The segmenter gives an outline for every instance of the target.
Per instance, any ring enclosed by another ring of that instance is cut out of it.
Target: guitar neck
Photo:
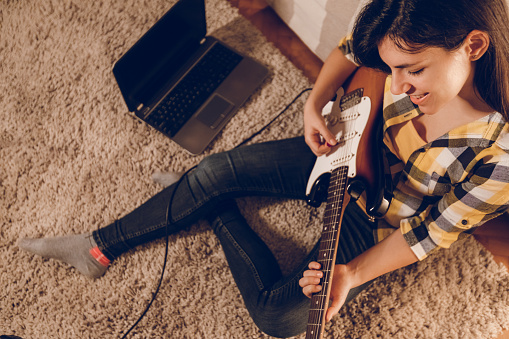
[[[343,207],[345,193],[348,176],[348,166],[344,166],[336,168],[332,171],[328,190],[327,201],[323,220],[324,224],[319,246],[319,252],[317,261],[321,264],[323,274],[322,283],[322,290],[312,296],[306,335],[305,339],[321,339],[325,328],[325,316],[329,304],[331,284],[336,257]]]

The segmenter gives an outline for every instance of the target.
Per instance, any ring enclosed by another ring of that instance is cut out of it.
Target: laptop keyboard
[[[242,60],[243,57],[220,44],[216,43],[164,99],[158,106],[146,119],[147,122],[162,132],[170,136],[174,136],[183,125],[209,97],[212,93]]]

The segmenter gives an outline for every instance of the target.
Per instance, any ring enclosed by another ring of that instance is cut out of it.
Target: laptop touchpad
[[[196,118],[203,123],[213,129],[218,127],[223,120],[228,116],[228,114],[234,106],[233,104],[218,95],[214,95],[211,99],[201,111]]]

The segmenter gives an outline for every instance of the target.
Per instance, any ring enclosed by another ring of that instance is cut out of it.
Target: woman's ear
[[[468,54],[470,60],[475,61],[482,57],[488,48],[490,43],[489,35],[486,32],[478,30],[474,30],[469,33],[465,39],[464,45]]]

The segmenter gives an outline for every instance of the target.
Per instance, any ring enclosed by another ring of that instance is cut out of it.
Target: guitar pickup
[[[357,134],[355,131],[353,132],[352,132],[345,134],[335,140],[339,143],[344,143],[348,140],[350,140],[354,138]]]

